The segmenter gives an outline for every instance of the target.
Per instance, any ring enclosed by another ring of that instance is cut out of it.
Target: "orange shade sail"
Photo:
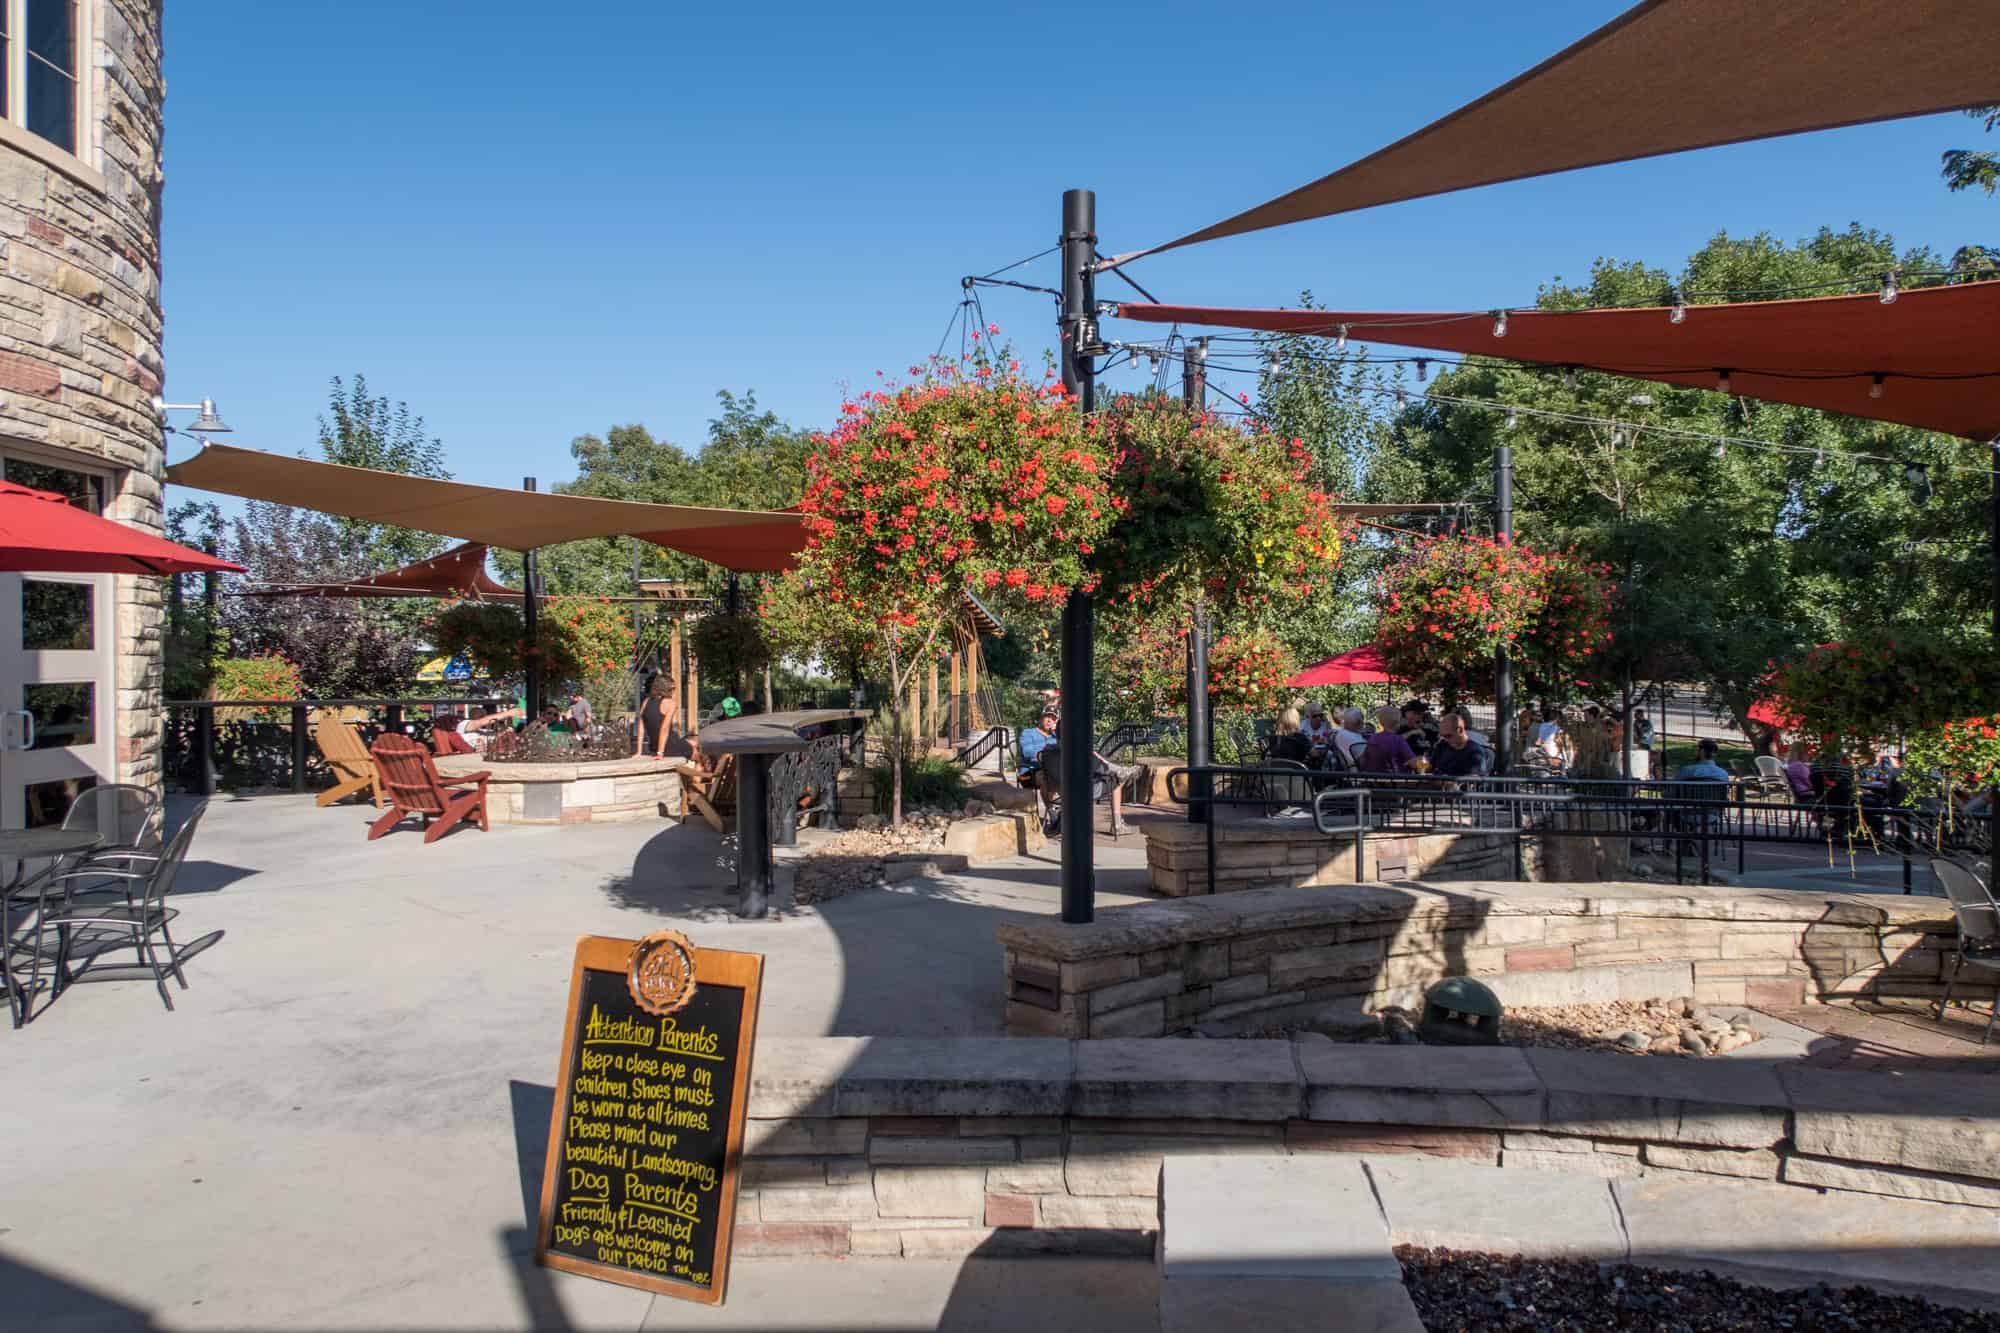
[[[1384,149],[1275,199],[1157,246],[1120,257],[1114,263],[1202,241],[1462,189],[1705,147],[2000,103],[2000,32],[1990,0],[1648,0],[1507,83]],[[1338,95],[1330,89],[1329,115],[1338,115]]]
[[[1907,289],[1890,305],[1871,294],[1751,303],[1689,305],[1677,324],[1666,307],[1507,312],[1504,334],[1496,334],[1496,312],[1372,312],[1225,308],[1126,303],[1116,313],[1138,321],[1334,337],[1343,329],[1354,340],[1609,373],[1815,408],[1987,441],[2000,431],[2000,281]]]
[[[199,454],[166,470],[174,484],[372,522],[391,524],[517,551],[578,540],[629,535],[741,572],[774,572],[789,568],[807,540],[801,517],[794,513],[663,505],[552,493],[522,491],[351,467],[208,443]]]

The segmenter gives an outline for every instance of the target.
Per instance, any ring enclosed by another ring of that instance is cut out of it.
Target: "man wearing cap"
[[[1036,727],[1023,728],[1019,740],[1021,766],[1018,776],[1022,786],[1029,786],[1041,767],[1040,753],[1055,741],[1059,715],[1053,705],[1043,707]]]

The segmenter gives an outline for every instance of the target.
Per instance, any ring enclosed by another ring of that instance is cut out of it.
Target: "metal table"
[[[28,861],[53,860],[94,849],[102,843],[102,835],[93,830],[46,827],[41,828],[0,830],[0,862],[13,862],[13,874],[0,885],[0,897],[8,909],[0,919],[0,971],[3,975],[13,1026],[19,1028],[25,1022],[27,1007],[39,985],[39,969],[42,956],[41,927],[46,890],[53,877],[42,879],[34,892],[35,936],[32,951],[34,966],[28,993],[23,996],[15,974],[13,933],[11,916],[14,903],[27,901],[30,896],[22,891],[28,880],[24,867]]]
[[[771,764],[774,757],[805,750],[814,740],[802,734],[805,730],[868,717],[863,710],[835,709],[777,712],[744,716],[704,726],[696,738],[703,755],[737,755],[737,804],[739,916],[758,919],[767,915],[772,858],[768,803]]]

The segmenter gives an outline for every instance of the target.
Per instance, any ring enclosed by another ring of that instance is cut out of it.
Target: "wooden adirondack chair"
[[[724,754],[718,761],[714,771],[704,772],[694,765],[681,770],[685,800],[718,834],[724,831],[723,809],[734,810],[736,779],[732,755]]]
[[[385,835],[407,816],[418,816],[425,828],[424,843],[434,842],[463,820],[476,816],[480,830],[487,831],[486,794],[490,772],[484,771],[448,779],[440,777],[428,752],[406,736],[389,732],[377,739],[372,751],[379,780],[391,804],[388,812],[371,824],[367,837],[370,841]],[[470,785],[475,789],[467,791],[452,790]]]
[[[315,726],[313,736],[323,758],[336,779],[336,785],[318,795],[315,805],[325,807],[366,789],[370,790],[373,802],[379,809],[383,804],[383,792],[377,776],[376,764],[364,742],[350,724],[329,713]]]

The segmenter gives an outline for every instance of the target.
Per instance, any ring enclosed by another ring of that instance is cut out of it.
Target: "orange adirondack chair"
[[[424,843],[432,843],[462,820],[476,816],[481,831],[489,829],[486,807],[487,784],[491,774],[485,771],[448,779],[440,778],[429,752],[403,734],[387,733],[378,738],[371,749],[379,782],[390,803],[389,811],[370,825],[368,840],[380,838],[408,816],[417,815],[425,828]],[[476,784],[475,790],[459,791],[451,789]]]
[[[377,808],[383,805],[382,789],[377,777],[375,764],[366,745],[351,724],[328,712],[317,724],[313,733],[315,741],[337,784],[317,796],[316,805],[323,808],[364,790],[368,790]]]

